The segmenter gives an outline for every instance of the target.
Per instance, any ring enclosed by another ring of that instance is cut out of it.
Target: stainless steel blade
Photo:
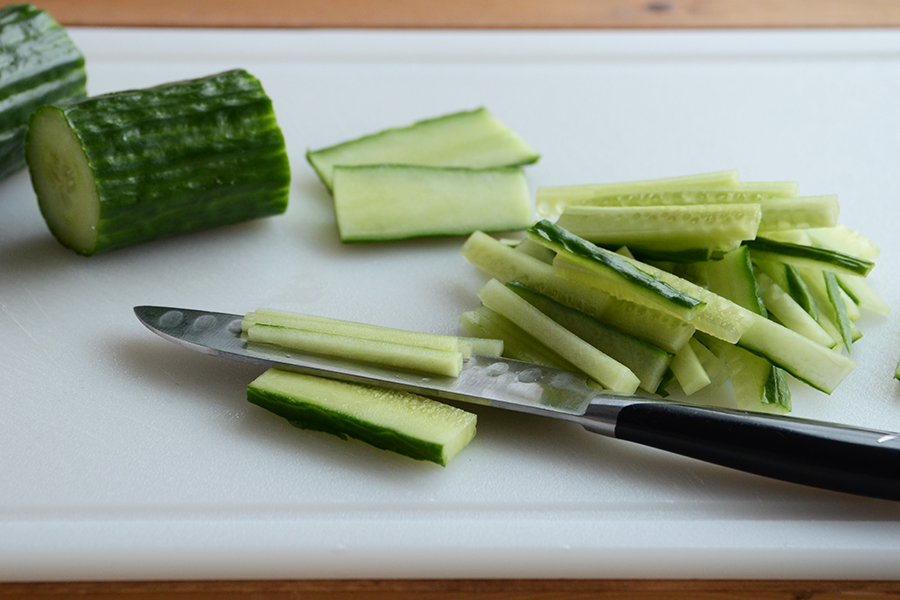
[[[279,348],[248,343],[241,335],[241,315],[157,306],[139,306],[134,309],[136,315],[145,326],[164,338],[194,350],[208,354],[269,367],[273,366],[331,378],[404,390],[436,398],[459,401],[560,418],[580,422],[589,404],[608,404],[612,411],[634,399],[602,393],[588,386],[586,377],[558,369],[497,357],[475,354],[465,363],[461,374],[457,378],[435,376],[283,350]]]

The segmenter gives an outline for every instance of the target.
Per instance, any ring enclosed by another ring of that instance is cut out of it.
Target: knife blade
[[[218,357],[331,378],[412,392],[438,399],[470,403],[561,419],[577,423],[590,432],[637,443],[757,475],[829,490],[889,500],[900,500],[900,434],[801,418],[695,405],[650,397],[622,396],[599,391],[588,385],[586,377],[560,369],[474,353],[456,378],[429,375],[247,343],[241,334],[242,315],[161,306],[138,306],[133,309],[139,320],[153,332],[184,347]]]

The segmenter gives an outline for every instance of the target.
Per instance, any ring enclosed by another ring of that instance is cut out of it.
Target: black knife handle
[[[615,437],[716,464],[785,481],[831,490],[890,500],[900,500],[900,434],[862,429],[804,419],[663,402],[640,402],[621,407],[615,423]]]

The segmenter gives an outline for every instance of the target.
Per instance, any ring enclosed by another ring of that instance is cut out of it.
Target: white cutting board
[[[257,75],[272,98],[288,144],[293,173],[290,209],[282,216],[85,258],[59,247],[43,224],[24,172],[0,185],[0,580],[353,577],[632,577],[896,578],[900,570],[900,504],[829,493],[759,478],[593,435],[573,425],[478,408],[480,432],[470,446],[445,469],[321,434],[302,431],[245,401],[245,387],[260,370],[183,350],[149,333],[132,315],[134,304],[161,304],[239,313],[266,306],[427,331],[455,333],[460,312],[475,306],[484,277],[458,255],[461,238],[364,245],[340,245],[328,196],[304,158],[305,151],[420,119],[485,105],[542,153],[542,160],[526,170],[532,187],[649,178],[736,168],[745,180],[797,180],[804,195],[838,193],[844,223],[868,234],[884,250],[870,282],[893,306],[900,307],[900,204],[900,31],[764,32],[217,32],[73,29],[72,36],[86,54],[91,94],[139,87],[241,67]],[[890,430],[900,430],[900,384],[891,378],[900,352],[900,318],[895,314],[860,321],[865,337],[852,350],[861,365],[831,398],[794,386],[795,414]]]

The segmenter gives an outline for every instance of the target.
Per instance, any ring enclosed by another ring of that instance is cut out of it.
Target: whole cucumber
[[[70,98],[82,98],[86,96],[86,77],[83,57],[69,38],[66,32],[48,13],[29,4],[13,4],[0,8],[0,181],[25,167],[24,148],[28,120],[33,111],[42,105]]]
[[[52,233],[66,247],[87,256],[138,243],[212,227],[283,213],[287,208],[290,172],[284,139],[275,117],[272,103],[257,79],[243,70],[232,70],[206,77],[43,106],[33,114],[29,124],[25,155],[40,209]]]

